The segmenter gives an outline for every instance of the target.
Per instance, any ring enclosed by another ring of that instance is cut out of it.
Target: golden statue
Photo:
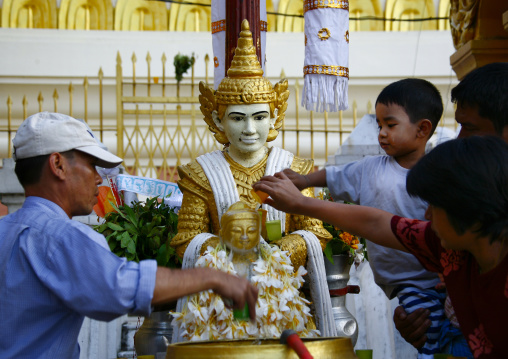
[[[295,157],[289,152],[276,147],[266,148],[266,143],[275,140],[285,115],[289,93],[287,80],[282,80],[274,86],[265,78],[256,55],[248,22],[244,20],[234,58],[225,78],[221,82],[216,92],[201,82],[199,86],[201,109],[204,119],[217,140],[224,145],[224,150],[212,152],[199,157],[191,163],[178,167],[178,172],[181,179],[178,184],[183,194],[182,206],[179,212],[178,234],[173,238],[171,244],[182,258],[191,240],[203,233],[211,234],[200,245],[202,254],[209,246],[215,247],[219,243],[220,219],[227,209],[234,203],[240,200],[253,209],[257,204],[251,193],[251,185],[265,175],[270,175],[288,167],[301,174],[307,174],[313,167],[313,161]],[[299,230],[316,236],[323,248],[331,236],[322,226],[321,221],[309,217],[289,215],[275,210],[271,207],[262,205],[268,211],[267,220],[280,219],[282,230],[286,235],[276,243],[281,249],[289,252],[293,266],[296,270],[307,262],[307,245],[301,234],[292,233]],[[301,192],[308,196],[313,196],[313,189],[309,188]]]

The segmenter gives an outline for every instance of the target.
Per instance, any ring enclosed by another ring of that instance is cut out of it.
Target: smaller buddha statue
[[[320,334],[315,327],[307,300],[300,296],[299,292],[306,270],[302,267],[294,271],[289,257],[276,246],[271,246],[260,240],[260,215],[242,201],[232,204],[222,217],[220,235],[222,243],[213,248],[209,246],[203,255],[196,262],[195,267],[209,267],[247,278],[259,289],[258,300],[256,304],[256,322],[252,323],[248,321],[235,319],[233,311],[226,307],[222,298],[211,290],[192,295],[185,300],[179,300],[173,322],[174,330],[173,343],[180,341],[239,339],[279,338],[284,329],[293,329],[302,337],[315,337]]]
[[[261,219],[258,213],[242,202],[237,202],[231,206],[227,212],[221,217],[221,224],[220,237],[223,244],[230,252],[229,258],[239,276],[250,279],[252,275],[251,270],[251,266],[259,257],[260,229]]]

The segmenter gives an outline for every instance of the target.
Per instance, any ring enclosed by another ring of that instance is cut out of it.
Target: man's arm
[[[245,279],[234,276],[220,271],[207,268],[196,268],[185,270],[170,269],[163,267],[157,267],[155,287],[152,302],[153,306],[168,302],[175,301],[179,298],[188,295],[210,289],[225,298],[232,299],[234,309],[243,308],[246,302],[248,305],[251,320],[255,320],[255,305],[257,300],[258,290],[254,287]]]
[[[254,189],[263,191],[269,194],[271,198],[268,198],[265,203],[270,205],[279,210],[289,213],[313,217],[334,225],[345,231],[364,237],[378,244],[388,247],[400,250],[407,251],[403,245],[396,238],[391,229],[391,219],[393,215],[387,212],[374,208],[362,206],[354,206],[311,198],[304,197],[287,176],[282,171],[272,176],[265,176],[258,182],[253,185]]]

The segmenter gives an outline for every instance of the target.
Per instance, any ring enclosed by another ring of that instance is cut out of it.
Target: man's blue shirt
[[[151,312],[151,301],[155,285],[156,262],[151,260],[139,263],[129,262],[111,252],[104,237],[88,226],[68,218],[62,208],[50,201],[37,197],[27,197],[22,208],[0,220],[0,357],[8,358],[79,358],[78,334],[85,316],[98,320],[108,321],[127,313],[147,315]]]

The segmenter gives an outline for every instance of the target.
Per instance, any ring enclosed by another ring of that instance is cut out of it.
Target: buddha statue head
[[[287,106],[287,101],[289,94],[287,80],[282,80],[274,86],[263,76],[263,72],[257,57],[248,21],[244,20],[231,66],[227,72],[227,76],[222,80],[215,92],[203,82],[199,84],[201,109],[205,120],[218,142],[226,146],[230,146],[243,153],[259,151],[266,143],[275,139],[282,124]]]
[[[220,237],[224,244],[235,254],[245,255],[250,253],[255,254],[257,251],[257,247],[260,241],[260,223],[261,219],[257,211],[253,210],[246,204],[240,201],[230,206],[227,212],[222,215],[221,222]]]

